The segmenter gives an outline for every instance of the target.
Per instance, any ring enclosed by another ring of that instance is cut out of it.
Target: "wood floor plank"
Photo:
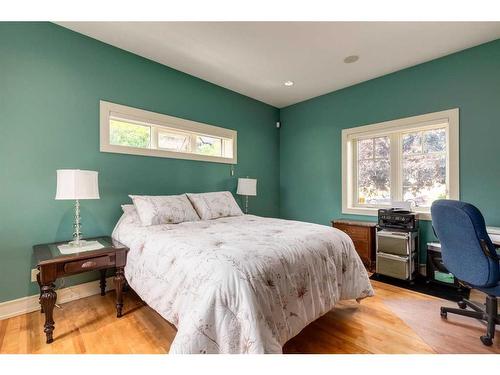
[[[3,345],[5,336],[6,336],[6,330],[8,322],[7,318],[6,320],[0,320],[0,348],[1,348],[5,345]],[[0,351],[1,353],[1,350]]]
[[[44,315],[38,311],[0,321],[0,353],[49,353],[70,354],[91,353],[95,354],[124,353],[168,353],[176,332],[175,328],[144,303],[132,292],[127,293],[125,300],[125,315],[121,318],[116,318],[114,292],[110,292],[103,297],[97,295],[64,304],[54,311],[55,322],[54,343],[47,345],[43,331]],[[464,336],[472,337],[477,333],[478,339],[466,345],[455,338],[460,337],[460,331],[455,330],[452,341],[431,347],[425,340],[421,330],[419,335],[389,307],[399,300],[408,303],[414,301],[415,305],[425,303],[439,304],[440,299],[379,282],[373,281],[376,296],[364,300],[359,304],[354,301],[342,301],[331,311],[308,326],[284,346],[284,353],[430,353],[439,352],[439,348],[446,344],[446,348],[452,351],[473,353],[478,352],[479,338],[481,332],[471,331],[470,326]],[[445,328],[447,323],[436,319],[428,329],[435,344],[437,332]],[[474,294],[472,299],[479,301],[484,297],[479,294]],[[494,344],[492,351],[500,352]]]

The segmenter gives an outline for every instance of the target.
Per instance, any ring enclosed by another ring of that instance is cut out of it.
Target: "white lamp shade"
[[[239,178],[238,180],[237,193],[239,195],[252,196],[256,196],[257,194],[257,181],[256,179],[244,178]]]
[[[67,169],[63,170],[57,170],[57,190],[55,199],[60,200],[95,199],[100,199],[98,185],[98,172],[94,171],[80,170],[72,170]]]

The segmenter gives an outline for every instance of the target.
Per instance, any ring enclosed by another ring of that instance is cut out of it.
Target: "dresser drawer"
[[[333,227],[343,231],[352,239],[354,247],[359,256],[364,264],[369,270],[373,270],[375,265],[375,231],[376,233],[375,223],[371,222],[367,222],[346,220],[333,220],[332,223]]]
[[[343,231],[350,236],[352,240],[368,241],[369,231],[370,229],[366,227],[349,225],[337,224],[336,223],[335,227]]]
[[[110,267],[114,265],[114,263],[110,257],[111,256],[103,256],[101,257],[71,262],[64,264],[64,272],[69,273],[77,273],[85,271],[95,270],[96,269]]]
[[[371,257],[370,248],[368,241],[353,240],[353,243],[356,251],[365,264],[369,264],[370,262]]]

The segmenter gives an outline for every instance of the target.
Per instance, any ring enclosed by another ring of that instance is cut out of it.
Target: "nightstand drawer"
[[[100,257],[94,258],[89,259],[76,261],[67,263],[64,266],[64,271],[67,273],[76,273],[80,272],[93,270],[105,267],[110,267],[114,265],[114,263],[110,256],[104,256]]]
[[[368,239],[370,228],[366,227],[347,225],[338,224],[334,226],[343,231],[350,236],[352,240],[354,240],[367,241]]]

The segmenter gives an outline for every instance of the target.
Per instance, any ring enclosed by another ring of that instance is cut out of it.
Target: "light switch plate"
[[[31,282],[37,282],[37,276],[39,272],[39,270],[37,269],[32,269],[31,272]]]

